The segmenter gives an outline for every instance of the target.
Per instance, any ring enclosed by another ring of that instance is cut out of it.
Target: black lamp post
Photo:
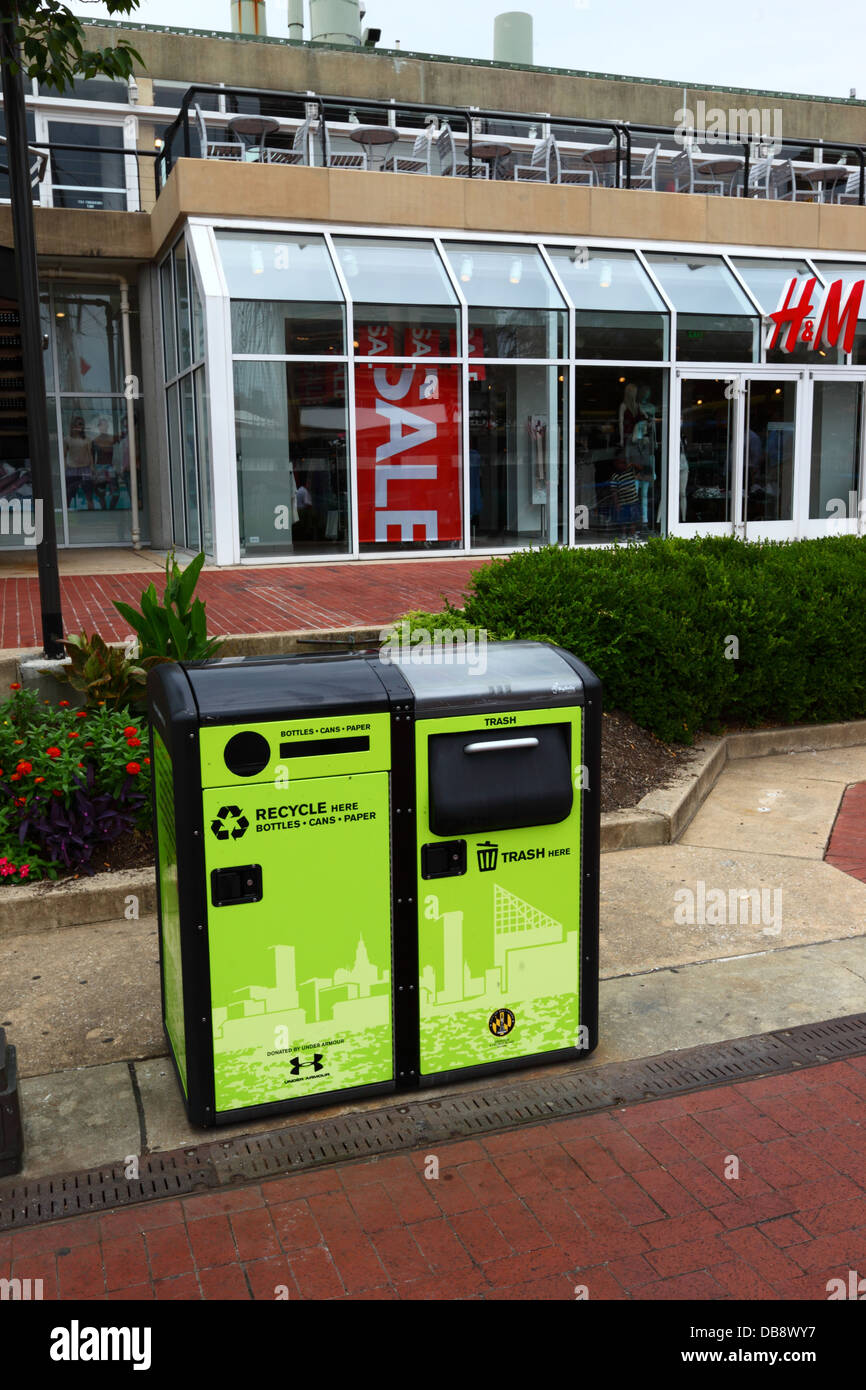
[[[8,162],[19,298],[19,309],[28,428],[31,479],[38,539],[37,552],[43,651],[45,658],[56,659],[65,656],[62,640],[63,628],[58,567],[56,528],[50,456],[31,177],[26,122],[26,110],[22,72],[12,73],[9,63],[19,57],[12,30],[18,13],[15,4],[4,0],[0,8],[0,51]]]

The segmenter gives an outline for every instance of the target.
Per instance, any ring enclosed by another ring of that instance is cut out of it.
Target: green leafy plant
[[[130,657],[121,648],[110,646],[96,633],[88,637],[83,632],[79,637],[71,636],[64,640],[64,646],[72,665],[56,675],[55,679],[86,695],[87,706],[105,705],[117,709],[127,709],[144,704],[146,699],[146,675],[151,666],[159,663],[164,658],[152,657],[141,661]]]
[[[205,556],[201,552],[182,572],[171,552],[166,561],[166,589],[160,602],[153,582],[141,595],[141,612],[122,602],[116,600],[113,605],[135,631],[138,639],[137,663],[144,668],[155,659],[186,661],[206,660],[214,656],[222,645],[222,640],[207,637],[205,603],[193,595]]]
[[[733,538],[655,539],[642,546],[571,550],[554,546],[495,560],[474,572],[462,608],[448,604],[440,615],[411,614],[411,626],[486,628],[490,640],[517,638],[551,641],[577,654],[603,681],[605,706],[626,711],[636,722],[667,741],[690,743],[699,731],[718,731],[726,726],[835,721],[866,717],[866,538],[847,536],[785,543],[745,543]]]
[[[89,872],[96,845],[108,843],[131,828],[146,829],[150,824],[150,763],[141,722],[127,711],[101,703],[96,709],[73,709],[69,701],[40,703],[34,692],[13,685],[10,699],[0,706],[0,882],[16,883],[56,873],[57,868]]]
[[[75,77],[92,78],[101,75],[124,81],[132,73],[134,60],[144,65],[140,55],[124,38],[118,38],[106,49],[85,48],[85,31],[79,18],[60,0],[19,0],[14,4],[3,5],[3,9],[13,23],[13,39],[20,47],[20,62],[9,63],[14,72],[20,67],[28,78],[37,78],[41,86],[60,92],[71,86]],[[129,15],[138,9],[139,0],[103,0],[109,15]]]

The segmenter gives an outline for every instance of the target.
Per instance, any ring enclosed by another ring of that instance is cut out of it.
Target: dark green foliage
[[[643,726],[668,741],[691,742],[699,730],[715,731],[727,724],[821,722],[866,717],[866,539],[850,536],[788,543],[746,544],[732,538],[650,540],[645,546],[571,550],[554,547],[516,554],[485,566],[474,573],[462,612],[448,606],[444,615],[412,615],[413,625],[487,628],[489,640],[507,636],[549,640],[577,654],[602,678],[606,707],[624,710]],[[726,659],[732,637],[739,642],[739,659]]]

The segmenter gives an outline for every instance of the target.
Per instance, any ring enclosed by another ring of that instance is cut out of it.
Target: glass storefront
[[[127,375],[139,380],[137,310],[134,287],[130,287],[132,360],[129,373],[124,363],[120,286],[59,279],[42,286],[41,303],[47,412],[57,539],[60,546],[96,546],[129,545],[132,541],[132,468]],[[31,477],[25,437],[17,448],[0,450],[0,497],[27,503],[32,497]],[[142,540],[148,538],[140,400],[133,401],[139,527]],[[0,547],[12,549],[24,545],[23,536],[2,531]],[[0,359],[12,367],[11,351],[0,340]]]
[[[861,487],[865,374],[855,371],[866,348],[866,323],[860,323],[852,354],[839,345],[798,341],[792,352],[768,347],[770,319],[792,281],[815,280],[817,299],[833,281],[866,278],[866,262],[817,262],[810,256],[568,243],[567,239],[478,239],[423,233],[285,228],[243,229],[235,223],[179,243],[161,266],[169,446],[176,543],[192,550],[213,534],[213,506],[236,505],[236,536],[214,545],[216,561],[505,550],[545,544],[586,544],[705,532],[783,539],[820,530],[846,499],[848,529],[857,529],[855,501]],[[189,257],[221,289],[207,301],[214,318],[208,342],[227,341],[225,363],[204,360],[204,312]]]

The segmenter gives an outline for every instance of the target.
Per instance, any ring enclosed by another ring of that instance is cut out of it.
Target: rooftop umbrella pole
[[[13,74],[8,64],[19,57],[12,33],[17,14],[16,6],[4,2],[0,8],[0,53],[10,187],[19,297],[19,311],[28,424],[29,450],[36,531],[43,651],[47,659],[64,658],[63,633],[47,414],[30,162],[27,140],[25,96],[21,69]]]

